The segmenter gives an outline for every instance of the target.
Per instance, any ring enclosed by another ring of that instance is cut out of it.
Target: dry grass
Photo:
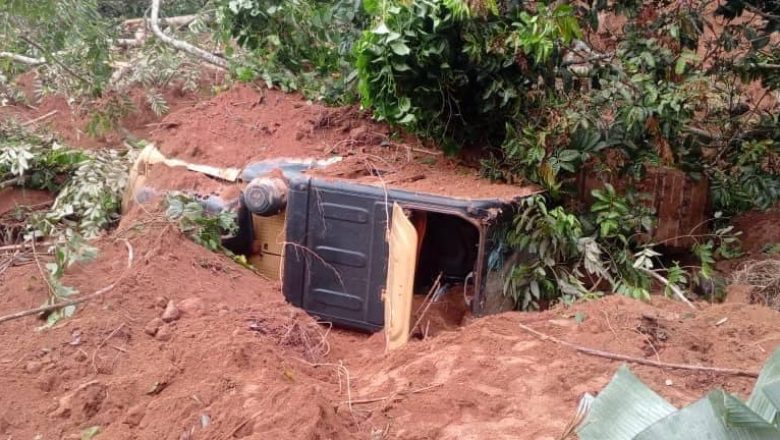
[[[733,279],[734,283],[749,285],[754,287],[754,300],[774,309],[780,311],[780,260],[772,259],[746,262],[742,269],[733,274]]]

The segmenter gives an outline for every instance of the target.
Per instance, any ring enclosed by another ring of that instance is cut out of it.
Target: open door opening
[[[407,271],[412,271],[413,287],[411,294],[410,336],[421,338],[433,335],[441,331],[451,330],[461,325],[465,317],[469,314],[474,288],[474,278],[478,257],[480,234],[476,226],[459,216],[445,213],[420,210],[407,210],[402,221],[407,223],[406,227],[417,235],[415,244],[406,243]],[[390,250],[391,257],[388,273],[397,277],[398,272],[393,255],[400,254],[394,247],[400,244],[392,239],[394,227],[391,231]],[[392,223],[396,224],[395,212]],[[415,265],[408,265],[413,260]]]

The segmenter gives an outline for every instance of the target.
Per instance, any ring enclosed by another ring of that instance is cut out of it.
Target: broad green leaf
[[[626,366],[622,366],[612,380],[596,398],[593,403],[589,413],[578,433],[581,440],[631,440],[636,435],[654,423],[675,412],[676,408],[650,389],[635,376]]]
[[[763,394],[772,404],[775,408],[780,409],[780,381],[776,381],[764,386],[761,390]],[[774,422],[776,425],[780,424],[777,413],[775,413],[774,418]]]
[[[780,433],[774,428],[767,424],[756,426],[757,417],[750,417],[751,411],[736,399],[720,390],[715,390],[704,398],[657,422],[636,436],[633,440],[708,440],[776,440],[780,437]],[[753,422],[749,428],[731,427],[726,423],[729,417],[734,417],[738,420]]]
[[[388,28],[384,22],[381,22],[373,31],[374,34],[381,35],[389,34],[391,32]]]
[[[404,56],[409,54],[410,50],[408,46],[402,41],[395,41],[390,44],[391,49],[394,53],[400,56]]]
[[[723,393],[726,413],[724,419],[727,427],[732,428],[742,428],[764,430],[776,431],[777,429],[748,407],[741,401],[735,397],[727,393]]]
[[[767,421],[773,422],[778,415],[778,409],[767,396],[763,389],[769,385],[773,384],[780,381],[780,350],[778,348],[764,366],[756,382],[755,386],[751,395],[747,402],[747,406],[749,407]],[[769,387],[769,392],[773,393],[775,386]]]

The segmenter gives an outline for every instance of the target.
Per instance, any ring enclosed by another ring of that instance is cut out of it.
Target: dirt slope
[[[136,209],[124,217],[119,227],[97,243],[101,253],[97,261],[72,269],[64,281],[86,294],[117,281],[117,286],[103,297],[80,307],[74,317],[49,330],[35,330],[42,323],[31,317],[0,324],[0,438],[79,439],[84,428],[101,426],[100,439],[517,439],[555,439],[571,417],[582,393],[600,391],[621,363],[582,355],[525,333],[519,323],[577,344],[663,361],[757,370],[779,343],[778,312],[748,304],[701,305],[696,313],[663,298],[648,304],[617,297],[539,313],[511,313],[479,319],[468,318],[462,327],[449,326],[423,341],[415,340],[396,352],[385,354],[382,334],[366,335],[316,325],[306,314],[284,303],[279,286],[187,240],[157,214]],[[477,177],[455,160],[410,150],[425,146],[409,142],[383,147],[385,139],[362,137],[381,128],[349,110],[327,110],[294,97],[243,86],[199,104],[184,104],[151,129],[150,135],[167,154],[223,166],[276,155],[341,153],[355,161],[338,170],[350,172],[384,164],[369,155],[400,148],[401,155],[390,155],[388,178],[433,163],[441,176],[462,173],[470,180]],[[696,400],[713,386],[745,395],[751,390],[753,379],[690,371],[664,370],[638,366],[632,368],[652,387],[677,405]],[[34,261],[26,260],[0,273],[0,315],[38,306],[47,298],[47,288]],[[205,193],[230,191],[233,187],[189,172],[153,170],[150,182],[166,187],[190,188]],[[133,247],[132,267],[127,269],[126,239]],[[278,122],[277,132],[265,133],[262,126],[271,127]],[[320,128],[318,121],[323,114],[328,122]],[[170,300],[179,313],[166,309]]]
[[[659,300],[654,306],[618,297],[543,313],[512,313],[480,319],[463,327],[385,354],[381,334],[370,336],[312,326],[310,318],[284,303],[278,287],[185,239],[166,226],[139,226],[114,238],[127,237],[133,245],[134,261],[130,271],[106,297],[80,308],[76,316],[47,331],[36,331],[34,318],[0,323],[0,382],[5,393],[0,398],[0,432],[15,438],[78,438],[83,428],[100,425],[107,439],[245,438],[262,439],[274,437],[312,439],[370,438],[370,432],[387,430],[386,438],[419,439],[554,439],[568,421],[582,393],[601,390],[620,363],[581,355],[521,331],[518,322],[575,343],[651,359],[757,370],[780,339],[776,312],[757,306],[738,304],[703,306],[703,310],[692,314],[675,302]],[[751,379],[703,373],[635,367],[640,377],[677,405],[690,402],[715,385],[746,396],[752,385]],[[47,296],[34,263],[9,269],[0,277],[0,314],[35,306]],[[127,258],[124,242],[105,239],[99,261],[74,270],[66,281],[86,293],[119,279]],[[181,317],[170,323],[159,322],[169,299],[182,311]],[[575,314],[585,320],[577,325]],[[330,348],[326,355],[323,336]]]

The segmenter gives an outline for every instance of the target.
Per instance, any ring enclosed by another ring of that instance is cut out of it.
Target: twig
[[[683,364],[668,363],[656,361],[615,353],[590,348],[577,345],[540,332],[518,322],[518,326],[523,330],[543,340],[548,340],[581,353],[588,355],[614,360],[619,360],[632,363],[660,368],[710,372],[715,373],[757,378],[759,372],[736,369],[712,367]]]
[[[425,298],[423,303],[427,302],[427,303],[418,317],[418,318],[411,328],[410,333],[411,335],[420,323],[422,319],[425,315],[433,302],[432,299],[434,293],[440,286],[440,282],[443,272],[440,272]]]
[[[226,70],[228,66],[227,60],[188,43],[174,38],[163,33],[159,25],[159,18],[160,0],[152,0],[151,5],[151,10],[150,25],[155,36],[165,43],[179,50],[202,59],[209,63]]]
[[[439,387],[443,385],[442,383],[437,383],[422,388],[414,389],[410,389],[398,391],[390,395],[374,398],[368,398],[353,400],[351,402],[353,405],[358,404],[362,404],[373,403],[388,400],[397,400],[397,398],[401,396],[405,396],[415,394],[423,392]]]
[[[59,303],[18,312],[0,317],[0,323],[1,323],[29,316],[61,309],[70,306],[79,304],[96,298],[110,291],[127,276],[132,265],[133,259],[133,247],[126,239],[125,243],[128,250],[128,262],[127,267],[120,277],[116,281],[105,287],[98,290],[91,294],[79,298],[61,302]]]
[[[38,269],[40,274],[47,286],[49,290],[50,294],[52,300],[56,300],[58,296],[56,291],[49,278],[49,277],[43,269],[40,263],[34,241],[31,241],[34,261]]]
[[[93,368],[95,373],[99,373],[99,369],[97,368],[96,361],[96,357],[99,350],[125,326],[124,322],[113,331],[105,338],[100,342],[93,353],[91,360]]]
[[[309,366],[314,367],[335,367],[339,380],[340,388],[341,390],[341,377],[342,373],[345,377],[346,381],[347,402],[350,412],[353,412],[352,405],[353,402],[351,394],[351,383],[349,370],[344,365],[342,360],[338,364],[330,363],[312,363],[303,359],[295,358],[299,361]]]
[[[651,270],[643,268],[639,269],[644,272],[663,284],[671,290],[678,298],[692,309],[697,310],[697,309],[693,303],[685,297],[684,293],[676,286],[667,279],[655,272]]]
[[[59,110],[54,110],[52,111],[47,113],[43,115],[33,119],[25,122],[20,125],[24,127],[34,124],[50,117],[58,113]]]

